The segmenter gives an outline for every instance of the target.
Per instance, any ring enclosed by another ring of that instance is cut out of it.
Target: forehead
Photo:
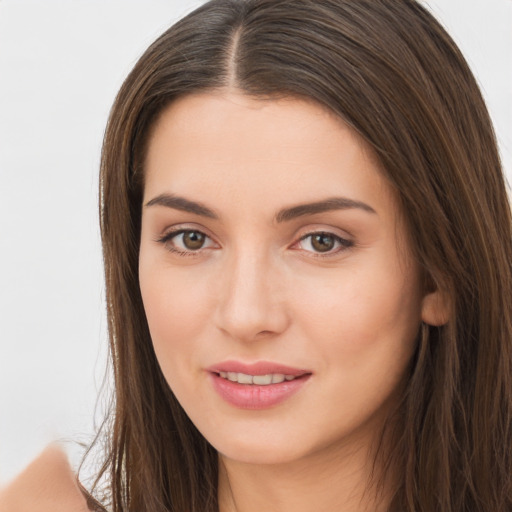
[[[343,195],[355,200],[370,200],[375,203],[375,210],[394,209],[393,191],[383,176],[378,160],[367,143],[341,119],[314,102],[296,98],[258,99],[228,91],[217,91],[186,96],[176,101],[163,111],[154,127],[149,139],[145,165],[145,199],[164,192],[223,201],[247,207],[251,205],[280,207],[289,203],[311,201],[335,195]]]

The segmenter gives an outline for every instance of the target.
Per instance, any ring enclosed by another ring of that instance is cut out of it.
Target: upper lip
[[[280,374],[295,376],[296,377],[312,373],[311,371],[304,369],[296,368],[278,363],[263,361],[252,363],[244,363],[236,361],[225,361],[206,368],[206,370],[213,373],[230,372],[242,373],[248,375],[257,375]]]

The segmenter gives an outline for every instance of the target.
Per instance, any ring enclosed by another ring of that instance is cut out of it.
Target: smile
[[[261,375],[251,375],[243,373],[220,371],[218,374],[221,378],[226,379],[232,382],[236,382],[240,384],[266,386],[272,384],[276,384],[293,380],[297,377],[293,375],[287,375],[280,373]]]
[[[224,402],[239,409],[259,410],[274,407],[290,399],[304,387],[313,375],[310,370],[296,368],[277,363],[263,361],[249,364],[236,361],[227,361],[207,368],[212,386],[214,390]]]

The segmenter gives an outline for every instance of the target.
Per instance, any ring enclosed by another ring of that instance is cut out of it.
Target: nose
[[[289,317],[286,306],[284,284],[280,278],[280,273],[277,265],[270,262],[268,258],[253,253],[237,254],[232,260],[226,264],[226,272],[222,275],[215,320],[218,328],[233,338],[242,341],[252,341],[275,336],[285,331],[289,323]]]

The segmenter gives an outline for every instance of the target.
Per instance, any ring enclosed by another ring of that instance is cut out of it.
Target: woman
[[[110,337],[116,389],[104,464],[100,473],[109,483],[94,490],[99,502],[113,511],[248,511],[265,508],[273,510],[420,511],[504,511],[512,509],[511,454],[512,421],[511,216],[493,131],[475,80],[454,43],[428,12],[414,1],[213,0],[176,24],[148,49],[124,83],[112,111],[105,138],[101,175],[101,221],[105,261]]]

